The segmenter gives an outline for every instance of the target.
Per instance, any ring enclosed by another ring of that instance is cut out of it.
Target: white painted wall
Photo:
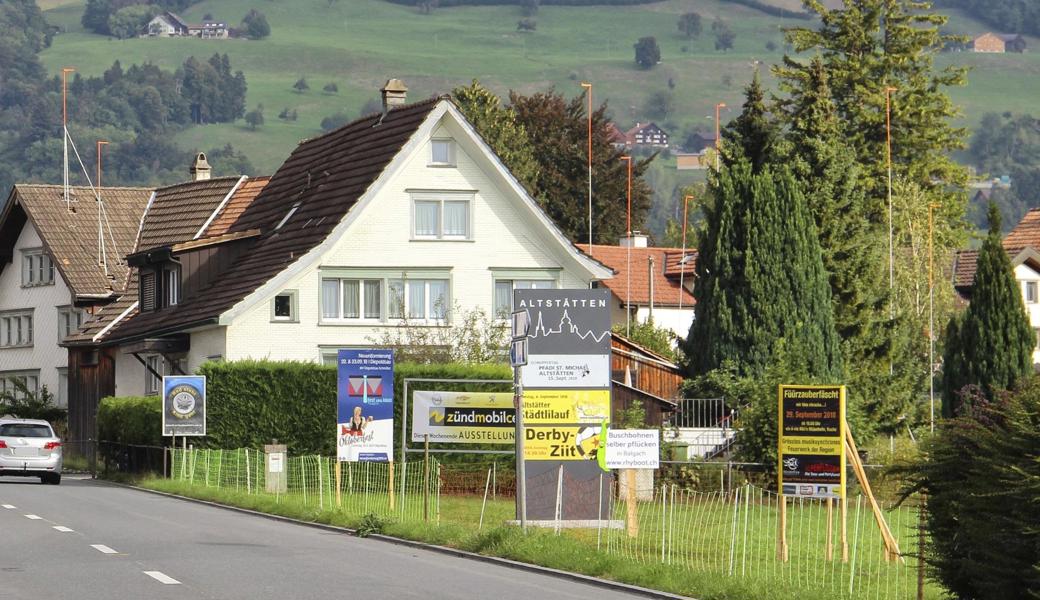
[[[1036,347],[1034,347],[1033,358],[1034,365],[1040,364],[1040,302],[1036,302],[1030,303],[1026,294],[1027,283],[1031,283],[1036,285],[1038,292],[1037,298],[1040,299],[1040,273],[1038,273],[1026,264],[1020,264],[1014,268],[1015,277],[1019,285],[1025,307],[1035,334],[1037,335],[1038,343]]]
[[[68,365],[67,350],[58,345],[58,307],[71,305],[72,295],[56,267],[53,284],[33,287],[22,287],[22,250],[42,247],[43,243],[35,228],[27,221],[15,243],[12,263],[4,265],[0,278],[0,312],[33,308],[33,345],[29,347],[7,348],[0,347],[0,373],[10,371],[39,370],[39,387],[46,386],[54,396],[56,401],[66,394],[59,394],[58,384],[59,380],[58,369],[65,369]]]
[[[655,325],[660,328],[665,328],[671,331],[680,338],[684,339],[688,336],[690,327],[694,318],[694,312],[693,307],[684,306],[681,311],[676,307],[654,307],[652,314]],[[648,306],[640,306],[636,313],[636,317],[639,322],[644,322],[650,318],[651,313]]]
[[[117,349],[115,357],[115,396],[145,396],[145,368],[134,356],[124,353]]]
[[[424,141],[407,159],[401,171],[381,188],[368,209],[362,212],[337,243],[326,252],[317,268],[311,268],[286,283],[282,290],[297,290],[299,323],[271,322],[271,309],[274,293],[234,319],[226,332],[225,359],[234,360],[249,358],[319,361],[321,347],[372,345],[379,332],[392,325],[333,325],[321,323],[321,268],[441,268],[450,270],[451,301],[466,311],[479,307],[492,314],[494,281],[493,269],[559,269],[557,288],[588,288],[586,275],[566,266],[575,264],[546,229],[517,204],[517,200],[503,191],[481,161],[474,159],[480,149],[466,141],[449,117],[433,132],[432,138],[451,137],[457,141],[455,167],[428,167],[429,143]],[[471,209],[472,241],[417,241],[411,239],[412,189],[433,190],[467,190],[475,193]],[[193,336],[192,353],[195,362],[196,344]]]

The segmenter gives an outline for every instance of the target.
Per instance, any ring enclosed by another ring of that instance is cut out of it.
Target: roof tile
[[[678,263],[683,249],[675,248],[631,248],[631,275],[629,279],[629,252],[627,247],[603,245],[592,245],[591,256],[615,271],[615,277],[601,282],[619,298],[633,305],[648,305],[650,301],[650,286],[651,276],[648,263],[650,258],[654,259],[653,281],[655,306],[678,306],[681,300],[683,305],[692,308],[695,302],[693,294],[685,289],[680,292]],[[691,283],[695,262],[694,258],[687,260],[686,273]],[[674,276],[669,276],[666,271],[670,255],[672,259]],[[576,244],[580,249],[589,255],[590,251],[588,244]],[[687,256],[696,257],[696,252],[692,249],[687,249]]]

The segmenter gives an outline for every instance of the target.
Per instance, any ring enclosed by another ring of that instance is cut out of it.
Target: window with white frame
[[[323,278],[322,283],[322,321],[378,321],[383,319],[383,309],[382,302],[384,281],[379,279]]]
[[[68,403],[69,390],[68,369],[66,368],[57,368],[58,378],[58,393],[57,391],[58,406],[67,407]]]
[[[86,319],[84,311],[73,307],[66,306],[57,308],[58,318],[58,336],[59,342],[78,330]]]
[[[430,144],[430,160],[429,164],[432,166],[455,166],[456,162],[455,153],[455,144],[453,140],[445,138],[433,138]]]
[[[166,266],[163,270],[163,307],[175,306],[179,303],[180,295],[180,278],[181,272],[180,265],[174,263]]]
[[[449,283],[448,279],[393,279],[388,281],[388,289],[389,319],[406,319],[412,321],[446,321],[451,306]]]
[[[472,239],[471,230],[472,194],[446,193],[425,193],[413,195],[413,239],[465,240]]]
[[[34,332],[33,327],[33,310],[23,310],[0,313],[0,347],[6,348],[13,347],[28,347],[33,345]]]
[[[299,322],[297,301],[298,295],[297,290],[285,290],[274,297],[272,304],[271,320],[277,322]]]
[[[50,256],[41,248],[23,250],[22,287],[28,287],[46,285],[50,285],[54,283],[54,266]]]
[[[1024,281],[1025,299],[1026,303],[1033,304],[1038,303],[1038,283],[1034,281]]]
[[[151,355],[144,358],[147,366],[145,376],[145,391],[146,395],[155,395],[159,394],[162,386],[162,376],[164,373],[164,362],[161,355]]]
[[[390,320],[407,320],[430,323],[448,320],[451,308],[449,270],[422,270],[412,273],[401,271],[391,272],[363,269],[329,269],[322,278],[321,299],[322,324],[352,324],[381,323]]]
[[[507,318],[512,311],[513,290],[520,289],[551,289],[555,288],[555,280],[549,279],[509,279],[496,277],[494,284],[494,315],[498,318]]]
[[[30,371],[10,371],[0,372],[0,394],[9,394],[18,399],[23,399],[27,394],[36,394],[39,390],[39,370],[32,370]]]

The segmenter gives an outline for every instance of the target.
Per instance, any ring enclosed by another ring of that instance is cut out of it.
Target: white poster
[[[610,469],[658,469],[660,457],[660,430],[609,429],[607,433],[606,452],[606,466]]]
[[[528,356],[528,364],[522,368],[522,383],[525,388],[574,388],[593,389],[610,387],[610,354],[588,355],[566,355],[547,354],[535,355]]]

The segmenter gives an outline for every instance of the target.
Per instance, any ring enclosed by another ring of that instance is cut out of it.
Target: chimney
[[[194,181],[210,180],[211,176],[211,168],[204,153],[200,152],[195,159],[190,168],[189,171]]]
[[[388,80],[381,90],[382,98],[382,105],[384,114],[394,107],[402,106],[406,103],[407,87],[400,79],[393,78]]]
[[[619,247],[648,248],[648,236],[638,231],[633,231],[630,237],[626,236],[619,239]]]

